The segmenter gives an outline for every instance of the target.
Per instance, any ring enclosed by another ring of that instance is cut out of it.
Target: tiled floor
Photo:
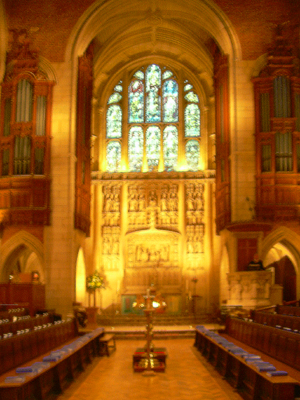
[[[94,361],[71,385],[57,400],[167,400],[242,400],[239,396],[201,356],[193,346],[194,339],[179,339],[154,340],[154,346],[159,347],[166,347],[168,352],[166,372],[158,373],[154,376],[144,376],[140,373],[133,372],[132,361],[132,356],[136,348],[144,346],[146,341],[132,340],[116,340],[117,350],[108,357],[103,357]]]

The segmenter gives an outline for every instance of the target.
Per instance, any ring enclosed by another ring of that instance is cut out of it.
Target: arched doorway
[[[1,250],[1,266],[0,264],[1,278],[1,282],[8,282],[9,276],[12,271],[15,271],[16,276],[16,280],[29,279],[29,277],[34,272],[38,273],[40,283],[45,283],[45,275],[43,251],[43,246],[40,240],[26,231],[20,231],[19,233],[13,236],[2,245]]]
[[[39,276],[39,280],[42,284],[44,281],[44,272],[38,257],[37,254],[24,244],[20,244],[12,251],[6,259],[3,266],[2,273],[2,281],[7,282],[9,281],[9,276],[13,275],[16,282],[25,281],[31,281],[32,273],[37,273]]]
[[[296,274],[294,266],[292,262],[288,256],[284,256],[278,261],[274,263],[275,279],[275,284],[281,285],[283,288],[283,301],[287,302],[291,301],[296,300],[297,296],[296,295]]]
[[[299,296],[299,273],[298,275],[299,268],[300,252],[298,248],[298,243],[299,239],[296,234],[286,228],[281,228],[275,231],[265,239],[263,246],[266,250],[261,252],[264,254],[263,259],[264,267],[273,272],[273,284],[278,285],[282,287],[282,301],[291,301],[296,300]]]

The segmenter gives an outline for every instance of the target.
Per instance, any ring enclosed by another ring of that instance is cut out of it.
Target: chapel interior
[[[164,317],[176,319],[192,317],[191,321],[214,321],[230,309],[252,310],[296,302],[300,297],[300,35],[299,26],[300,8],[297,0],[262,0],[258,3],[241,0],[131,0],[76,0],[70,1],[0,0],[0,79],[1,83],[0,138],[0,300],[2,306],[15,304],[29,309],[32,315],[38,310],[52,310],[64,318],[73,313],[75,307],[83,307],[91,312],[87,317],[111,324],[132,317],[136,323],[143,314],[135,305],[138,297],[147,293],[162,296],[165,302]],[[264,270],[249,270],[248,266],[257,254]]]

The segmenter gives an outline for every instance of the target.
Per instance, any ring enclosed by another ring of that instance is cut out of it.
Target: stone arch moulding
[[[3,267],[7,259],[12,252],[19,246],[23,244],[30,249],[36,254],[41,265],[44,271],[44,261],[43,244],[36,237],[25,231],[20,231],[5,242],[1,248],[0,259],[0,269],[1,273],[0,275],[3,279]]]
[[[242,59],[241,48],[238,37],[230,21],[221,9],[212,0],[202,0],[201,2],[194,0],[187,0],[183,3],[180,1],[174,3],[183,4],[182,11],[182,17],[195,23],[195,13],[198,17],[197,22],[199,26],[211,35],[219,45],[223,52],[230,55],[234,61]],[[113,1],[98,0],[93,3],[83,14],[79,19],[74,28],[70,36],[66,49],[66,61],[71,61],[82,55],[90,43],[97,34],[101,24],[99,23],[103,18],[106,20],[114,18],[120,14],[120,8],[112,6]],[[133,12],[137,9],[136,5],[140,7],[140,2],[137,0],[127,3],[126,10],[121,9],[123,17],[130,15],[125,13]],[[173,9],[168,8],[169,2],[165,1],[166,7],[160,5],[161,14],[164,18],[164,9],[169,19]],[[178,10],[174,11],[178,18]]]

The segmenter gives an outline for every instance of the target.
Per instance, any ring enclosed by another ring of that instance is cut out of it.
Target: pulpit
[[[251,308],[268,306],[272,304],[271,301],[273,288],[272,279],[272,273],[269,271],[238,271],[233,273],[229,273],[227,276],[228,282],[229,296],[227,301],[227,305],[239,305],[245,308]]]

